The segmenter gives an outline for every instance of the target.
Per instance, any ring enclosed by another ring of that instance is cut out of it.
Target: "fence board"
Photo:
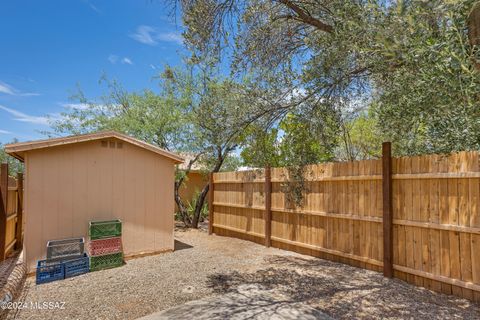
[[[9,187],[7,195],[7,217],[6,221],[5,244],[5,255],[7,256],[14,248],[14,246],[20,237],[17,236],[17,232],[22,232],[22,230],[17,228],[19,204],[19,195],[17,187]]]
[[[23,223],[18,221],[19,211],[22,210],[21,204],[22,198],[19,193],[19,185],[22,186],[23,181],[20,183],[13,178],[8,176],[8,164],[2,163],[0,170],[0,220],[0,262],[21,244],[23,229],[22,231]],[[20,223],[18,227],[16,223]]]

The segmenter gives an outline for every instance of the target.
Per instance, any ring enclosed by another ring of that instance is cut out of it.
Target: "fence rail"
[[[429,155],[412,157],[392,158],[390,164],[384,159],[347,162],[329,163],[308,166],[305,171],[302,205],[296,205],[288,193],[288,186],[295,182],[285,167],[251,171],[214,173],[211,177],[210,188],[211,231],[219,235],[235,237],[378,271],[383,271],[387,277],[390,267],[394,276],[416,285],[441,292],[480,301],[480,185],[479,153],[475,152],[461,152],[448,155]],[[391,180],[390,193],[385,186],[385,179]],[[391,171],[386,174],[389,165]],[[391,205],[390,211],[385,205]]]
[[[23,175],[19,174],[16,179],[8,178],[8,164],[1,164],[0,173],[0,240],[0,261],[3,261],[13,249],[18,249],[22,247],[23,231],[23,209],[22,205],[23,197]]]

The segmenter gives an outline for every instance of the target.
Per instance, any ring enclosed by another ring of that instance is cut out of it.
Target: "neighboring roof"
[[[114,131],[103,131],[94,133],[57,138],[33,141],[5,145],[5,152],[23,162],[25,152],[38,149],[41,149],[70,144],[90,141],[111,138],[115,138],[137,146],[158,154],[170,159],[177,163],[183,163],[184,159],[180,156],[174,153],[165,150],[148,143]]]
[[[190,161],[194,159],[196,155],[194,153],[188,152],[179,152],[179,155],[184,158],[184,162],[177,167],[181,170],[186,170]],[[190,170],[190,172],[198,172],[207,170],[207,168],[201,162],[199,158],[192,166]]]
[[[194,159],[196,155],[195,153],[187,152],[178,152],[179,155],[184,158],[185,161],[183,163],[179,164],[178,169],[182,170],[186,170],[190,161]],[[206,166],[204,161],[202,161],[202,157],[199,158],[192,166],[190,170],[193,173],[204,172],[208,171],[208,167]],[[236,171],[248,171],[258,169],[256,168],[244,166],[241,166],[236,169]],[[204,157],[203,160],[205,159]]]
[[[241,166],[237,168],[236,171],[250,171],[254,170],[261,169],[261,168],[250,167],[246,166]]]

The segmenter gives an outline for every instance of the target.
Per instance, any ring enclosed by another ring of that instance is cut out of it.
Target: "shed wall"
[[[88,234],[88,222],[92,220],[105,220],[119,218],[123,223],[123,248],[126,255],[132,255],[167,250],[173,250],[174,244],[173,234],[174,222],[173,218],[174,204],[173,186],[174,182],[174,164],[171,160],[141,148],[116,139],[109,139],[106,147],[99,141],[94,141],[31,151],[26,153],[25,210],[26,227],[25,234],[26,260],[29,272],[34,272],[37,259],[44,259],[46,255],[46,244],[48,240],[82,236],[87,240]]]

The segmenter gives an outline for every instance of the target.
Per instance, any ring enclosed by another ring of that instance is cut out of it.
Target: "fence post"
[[[213,176],[213,172],[209,172],[209,189],[208,198],[209,218],[209,227],[208,232],[210,236],[213,232],[214,214],[213,206],[214,198],[214,189]]]
[[[271,221],[272,217],[271,206],[271,191],[272,187],[271,182],[271,170],[270,166],[266,166],[265,169],[265,183],[264,187],[265,195],[265,246],[270,248],[271,244]]]
[[[0,196],[1,194],[0,201],[0,261],[3,261],[5,258],[6,234],[7,214],[8,185],[8,163],[2,163],[0,167]]]
[[[17,215],[16,234],[16,238],[15,249],[20,249],[21,250],[23,246],[23,237],[22,233],[23,221],[23,174],[18,172],[17,177]]]
[[[383,269],[384,276],[391,278],[393,277],[393,216],[392,193],[392,167],[391,146],[391,142],[384,142],[382,145],[382,179],[383,201],[383,249],[384,253]]]

